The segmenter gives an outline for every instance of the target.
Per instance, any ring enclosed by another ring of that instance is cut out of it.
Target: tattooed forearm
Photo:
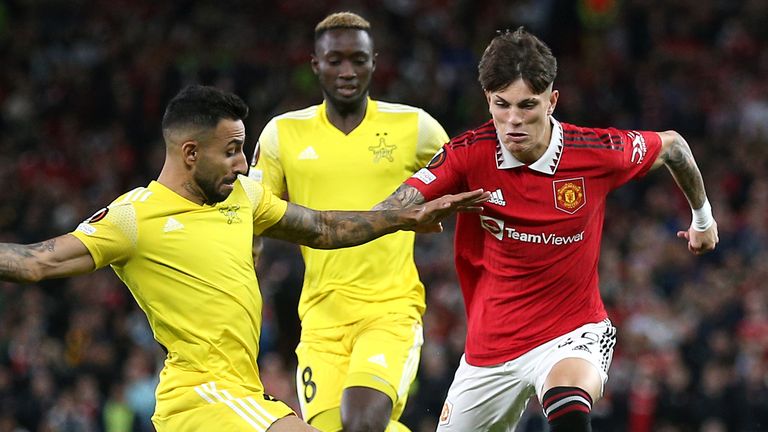
[[[54,248],[55,241],[48,241],[31,245],[24,245],[0,243],[0,280],[19,282],[26,282],[34,279],[34,274],[29,268],[28,261],[34,257],[35,251],[44,250],[48,248]]]
[[[691,207],[695,209],[703,206],[706,198],[706,194],[702,177],[688,144],[682,136],[676,135],[674,141],[669,147],[665,153],[660,156],[671,173],[688,200]]]
[[[48,240],[39,243],[33,244],[28,246],[29,249],[42,252],[55,252],[56,238]]]
[[[411,205],[416,205],[423,204],[425,200],[422,194],[415,187],[405,184],[403,184],[385,200],[373,207],[373,210],[398,209],[404,208]]]
[[[320,249],[344,247],[359,245],[387,233],[393,232],[405,225],[406,221],[402,218],[401,213],[396,211],[362,212],[331,211],[319,212],[299,206],[289,204],[288,210],[282,219],[263,233],[264,236],[280,239]]]

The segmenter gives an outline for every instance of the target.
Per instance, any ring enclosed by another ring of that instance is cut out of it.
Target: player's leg
[[[488,431],[513,431],[519,421],[530,398],[535,392],[533,385],[527,378],[533,372],[531,367],[519,359],[495,366],[479,367],[469,365],[463,356],[447,395],[439,420],[437,432]]]
[[[407,431],[404,425],[396,422],[404,410],[410,386],[414,379],[417,371],[423,339],[423,330],[418,315],[396,314],[391,313],[364,320],[356,335],[341,405],[341,417],[345,432],[398,430]]]
[[[337,432],[342,430],[340,407],[340,401],[349,364],[349,351],[346,340],[346,334],[352,332],[353,325],[327,329],[315,330],[302,329],[301,340],[296,350],[298,362],[296,380],[298,397],[303,417],[309,424],[323,432]]]
[[[357,386],[345,388],[342,395],[341,406],[341,419],[344,432],[373,431],[384,432],[390,420],[393,406],[392,397],[388,394],[378,390],[368,387]]]
[[[616,331],[607,319],[604,323],[586,325],[560,339],[554,346],[543,365],[544,367],[543,380],[537,388],[543,409],[549,423],[551,431],[572,431],[576,432],[591,431],[591,421],[590,416],[593,404],[601,397],[612,355]]]

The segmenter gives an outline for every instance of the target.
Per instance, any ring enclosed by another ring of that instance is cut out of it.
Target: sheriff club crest
[[[240,205],[231,205],[229,206],[221,206],[218,208],[219,212],[227,218],[227,224],[240,223],[241,221],[240,217],[237,215],[237,211],[240,209]]]
[[[395,161],[392,154],[397,147],[394,145],[390,145],[386,143],[387,132],[382,133],[376,133],[376,137],[378,137],[378,145],[373,146],[369,146],[368,149],[373,152],[374,157],[373,162],[378,163],[382,159],[386,159],[391,162]]]
[[[553,181],[555,204],[557,209],[570,214],[573,214],[585,205],[586,200],[584,180],[583,177],[570,179]]]

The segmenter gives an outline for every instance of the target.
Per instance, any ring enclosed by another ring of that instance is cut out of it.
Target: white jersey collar
[[[531,169],[550,175],[554,174],[559,164],[563,149],[563,129],[561,124],[554,117],[549,116],[553,127],[550,143],[545,152],[539,159],[528,166]],[[497,147],[496,156],[498,169],[510,169],[527,165],[520,161],[510,152],[506,148],[497,137]]]

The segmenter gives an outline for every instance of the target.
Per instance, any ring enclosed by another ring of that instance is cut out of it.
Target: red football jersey
[[[428,201],[442,195],[481,188],[492,193],[481,214],[466,213],[458,215],[455,237],[455,263],[464,298],[468,324],[465,352],[467,363],[478,366],[494,365],[513,359],[543,343],[588,323],[602,321],[607,315],[599,293],[598,280],[598,264],[606,195],[632,178],[644,175],[660,153],[661,141],[658,133],[607,129],[584,128],[552,120],[552,139],[544,155],[533,164],[523,165],[499,141],[492,121],[452,139],[433,159],[427,167],[414,174],[406,183],[417,188]]]

